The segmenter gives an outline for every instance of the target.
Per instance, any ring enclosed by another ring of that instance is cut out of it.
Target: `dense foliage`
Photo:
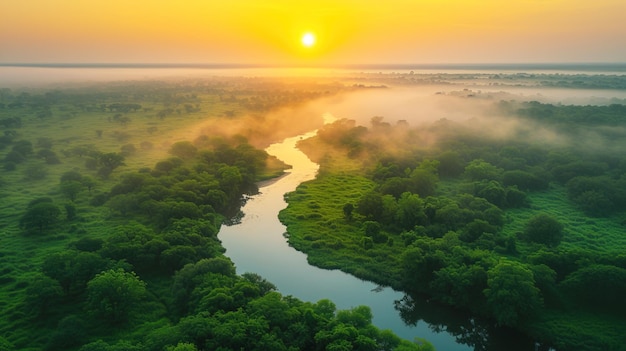
[[[516,329],[560,350],[595,350],[620,349],[624,343],[624,302],[614,294],[624,292],[621,275],[625,272],[623,229],[623,214],[626,209],[626,159],[620,150],[624,149],[624,107],[620,105],[585,107],[506,102],[495,105],[494,120],[467,123],[440,121],[428,126],[409,129],[404,121],[392,126],[375,117],[369,129],[344,120],[323,128],[315,139],[301,142],[301,147],[322,165],[319,178],[303,185],[288,196],[289,207],[281,213],[281,219],[288,227],[291,244],[309,255],[310,262],[323,267],[343,269],[360,277],[396,287],[414,295],[402,307],[406,312],[422,293],[434,301],[466,311],[493,324]],[[515,122],[519,127],[504,139],[495,125]],[[551,139],[541,139],[528,134],[528,125],[539,133],[556,135]],[[580,140],[581,135],[593,135],[598,138]],[[476,340],[483,329],[474,328]],[[602,222],[609,230],[597,231]],[[467,341],[479,348],[479,341]]]
[[[293,131],[275,127],[269,133],[253,129],[266,123],[284,127],[286,122],[263,114],[336,92],[342,86],[309,84],[283,86],[262,79],[249,82],[233,79],[221,81],[113,83],[51,91],[14,91],[0,88],[0,145],[3,173],[0,182],[2,198],[0,269],[0,350],[147,350],[164,351],[223,350],[431,350],[427,341],[410,342],[374,327],[368,306],[339,312],[331,301],[304,302],[290,296],[282,296],[270,282],[250,272],[239,276],[216,236],[223,221],[237,216],[243,197],[256,192],[255,182],[281,174],[286,167],[257,147]],[[190,130],[201,137],[180,140]],[[295,127],[309,130],[319,120]],[[254,137],[252,142],[241,134]]]

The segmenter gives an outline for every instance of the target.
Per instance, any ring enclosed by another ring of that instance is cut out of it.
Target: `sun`
[[[307,47],[311,47],[315,45],[316,39],[313,33],[309,32],[306,33],[305,32],[301,38],[301,42],[303,46]]]

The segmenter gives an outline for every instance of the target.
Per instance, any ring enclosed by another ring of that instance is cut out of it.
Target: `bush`
[[[528,241],[544,244],[551,247],[555,247],[558,246],[563,236],[563,225],[550,215],[542,213],[534,216],[527,222],[523,237]]]

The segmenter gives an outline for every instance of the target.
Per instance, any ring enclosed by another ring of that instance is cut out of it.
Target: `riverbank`
[[[265,150],[292,167],[285,175],[276,180],[259,187],[259,194],[250,197],[242,209],[244,215],[236,225],[222,226],[218,236],[226,250],[226,254],[235,264],[238,273],[251,272],[259,274],[276,285],[281,293],[312,302],[327,298],[333,301],[339,309],[349,309],[361,305],[365,305],[371,308],[373,316],[372,323],[379,328],[391,330],[397,335],[410,341],[417,337],[426,339],[439,350],[468,351],[468,347],[457,342],[451,334],[444,332],[435,332],[425,323],[419,323],[415,326],[405,324],[395,307],[395,301],[402,300],[403,294],[388,288],[379,288],[377,284],[359,279],[338,270],[321,269],[308,264],[306,255],[290,246],[285,238],[286,228],[278,218],[278,213],[287,206],[284,195],[291,193],[302,183],[314,179],[318,172],[318,165],[313,162],[296,147],[297,143],[315,135],[314,131],[272,145]]]
[[[393,285],[457,309],[470,312],[467,318],[473,321],[483,319],[486,326],[507,326],[559,350],[581,349],[596,350],[614,349],[623,343],[624,327],[620,313],[624,304],[614,297],[613,288],[606,291],[595,289],[600,280],[593,278],[592,271],[604,277],[611,273],[621,277],[626,274],[615,247],[607,244],[608,240],[620,240],[622,232],[614,222],[616,217],[579,219],[586,216],[565,196],[560,171],[575,164],[544,163],[552,146],[511,140],[508,148],[493,140],[476,141],[476,131],[470,136],[452,134],[453,126],[440,125],[442,136],[473,141],[474,146],[448,141],[440,148],[426,149],[412,140],[420,140],[421,132],[432,137],[434,127],[411,130],[400,124],[392,127],[380,122],[369,130],[342,122],[299,144],[301,148],[321,164],[320,176],[302,185],[287,197],[289,205],[279,216],[287,226],[291,245],[307,254],[309,262],[321,267],[336,268],[378,283]],[[556,244],[530,240],[524,232],[535,215],[548,212],[570,228]],[[508,331],[492,327],[496,334],[486,333],[481,323],[472,323],[458,335],[467,340],[486,339],[487,343]],[[516,157],[502,153],[493,164],[477,158],[514,147]],[[523,175],[528,182],[536,178],[531,172],[542,174],[544,180],[525,184],[520,178],[512,182],[510,176]],[[623,291],[622,283],[609,278],[603,278],[601,284],[615,285],[614,290]],[[602,233],[602,242],[596,230],[600,226],[617,229]],[[521,350],[533,350],[537,345],[530,339]],[[603,300],[603,296],[611,299],[614,311]],[[534,159],[533,168],[520,161]],[[554,184],[549,184],[550,174],[555,174]],[[393,150],[397,152],[388,154],[382,150]],[[521,228],[515,233],[509,228]],[[512,342],[506,349],[516,347]],[[415,308],[417,315],[425,315]]]

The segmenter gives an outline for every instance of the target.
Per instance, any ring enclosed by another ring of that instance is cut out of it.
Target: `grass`
[[[547,213],[559,220],[564,226],[564,237],[559,247],[565,249],[582,249],[592,251],[599,254],[622,254],[626,248],[626,237],[624,233],[625,228],[622,223],[624,219],[619,213],[608,217],[591,218],[571,204],[567,197],[566,187],[552,183],[549,190],[538,192],[530,192],[529,197],[531,206],[527,208],[510,209],[506,211],[506,223],[502,231],[506,235],[514,235],[524,230],[525,223],[534,215],[540,212]]]
[[[356,204],[361,195],[373,189],[375,184],[367,178],[349,173],[322,176],[301,185],[293,192],[285,196],[290,205],[280,213],[279,218],[288,228],[290,244],[295,248],[306,253],[311,264],[328,269],[340,269],[361,278],[389,285],[394,283],[398,276],[399,257],[393,254],[403,246],[399,239],[390,245],[376,245],[368,249],[363,246],[363,232],[358,221],[346,219],[343,209],[344,204]]]

